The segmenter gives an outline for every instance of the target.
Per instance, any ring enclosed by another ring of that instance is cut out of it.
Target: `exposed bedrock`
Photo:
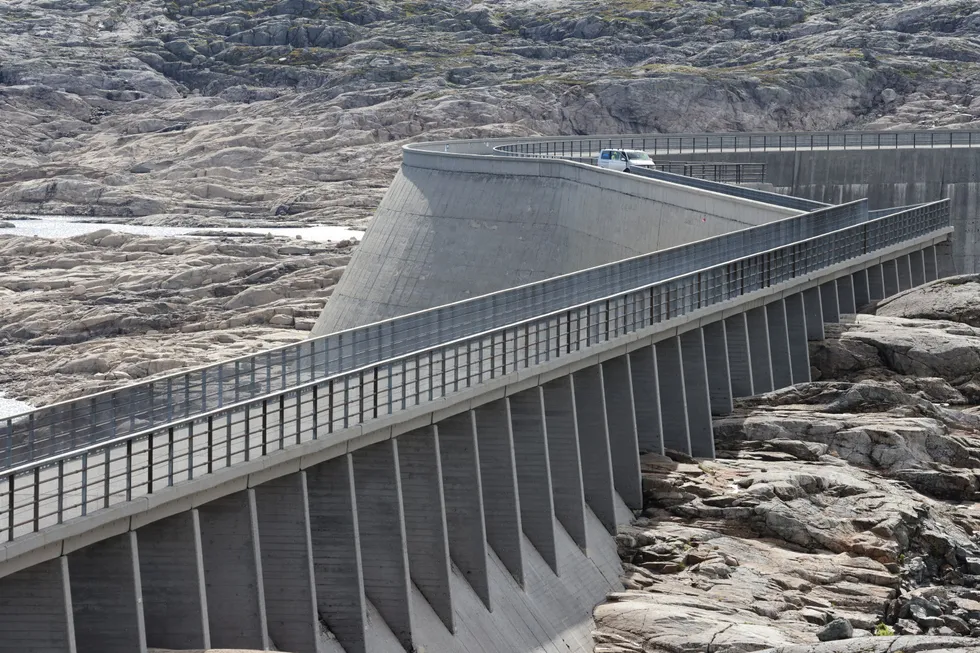
[[[673,452],[643,457],[645,512],[618,536],[626,589],[595,610],[597,653],[695,652],[840,653],[915,651],[979,651],[980,622],[980,410],[971,389],[980,370],[980,329],[974,328],[980,285],[973,276],[938,281],[881,303],[877,315],[848,316],[821,341],[811,344],[816,381],[737,401],[734,413],[714,422],[718,460],[697,461]]]

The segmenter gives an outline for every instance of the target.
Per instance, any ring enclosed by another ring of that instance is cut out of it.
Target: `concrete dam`
[[[729,413],[734,399],[810,380],[808,341],[823,339],[825,324],[866,304],[951,273],[955,218],[948,199],[872,212],[867,200],[830,204],[677,176],[647,177],[597,169],[534,149],[543,141],[431,143],[412,147],[348,271],[345,294],[328,304],[317,333],[307,341],[47,406],[0,422],[0,651],[122,652],[213,647],[337,653],[401,651],[479,653],[590,651],[593,607],[622,585],[614,534],[643,507],[642,456],[671,450],[706,459],[714,456],[713,416]]]

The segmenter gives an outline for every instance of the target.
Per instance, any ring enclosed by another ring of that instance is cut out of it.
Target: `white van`
[[[652,159],[643,151],[619,149],[602,149],[598,158],[598,167],[628,172],[633,168],[654,168],[655,165]]]

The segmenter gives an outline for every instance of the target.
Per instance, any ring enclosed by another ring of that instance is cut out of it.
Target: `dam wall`
[[[367,232],[313,330],[314,335],[325,334],[665,248],[671,247],[799,214],[799,210],[789,209],[662,181],[642,178],[562,160],[516,158],[405,148],[402,167],[382,201]]]
[[[766,163],[766,181],[776,192],[833,204],[867,198],[871,210],[912,205],[950,198],[955,233],[952,240],[954,265],[960,274],[980,272],[980,156],[974,148],[919,148],[840,150],[842,149],[754,152],[722,152],[657,155],[656,160],[739,162]]]

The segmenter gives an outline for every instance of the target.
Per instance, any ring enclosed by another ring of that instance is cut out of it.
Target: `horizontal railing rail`
[[[823,209],[830,205],[810,200],[761,190],[730,185],[708,180],[682,176],[674,173],[661,170],[653,170],[641,168],[636,168],[631,171],[638,175],[674,183],[680,183],[688,186],[725,194],[731,196],[740,198],[798,210],[811,212]]]
[[[607,293],[640,268],[666,277],[856,223],[868,218],[864,200],[836,207],[830,207],[717,237],[478,297],[231,360],[47,406],[0,422],[0,470],[148,428],[191,417],[195,414],[305,382],[528,317],[571,302],[581,302]]]
[[[688,177],[728,184],[759,183],[765,183],[766,163],[745,163],[666,161],[656,161],[654,167],[658,170]]]
[[[640,285],[627,285],[628,279],[656,276],[656,272],[633,271],[610,293],[582,303],[569,296],[564,306],[459,338],[447,338],[426,347],[206,411],[192,417],[91,444],[0,472],[0,543],[73,519],[296,445],[316,440],[493,380],[501,376],[571,356],[587,349],[710,307],[740,298],[883,249],[948,233],[950,222],[948,199],[873,220],[850,225],[726,259]],[[657,266],[654,257],[638,257],[633,264]]]
[[[798,150],[868,149],[980,147],[980,132],[963,130],[928,130],[924,131],[838,132],[792,133],[744,133],[669,135],[665,134],[629,135],[625,136],[561,137],[542,139],[522,139],[518,142],[495,145],[492,150],[501,154],[539,154],[564,157],[593,157],[602,149],[631,149],[642,150],[652,155],[691,154],[719,152],[760,152]]]

